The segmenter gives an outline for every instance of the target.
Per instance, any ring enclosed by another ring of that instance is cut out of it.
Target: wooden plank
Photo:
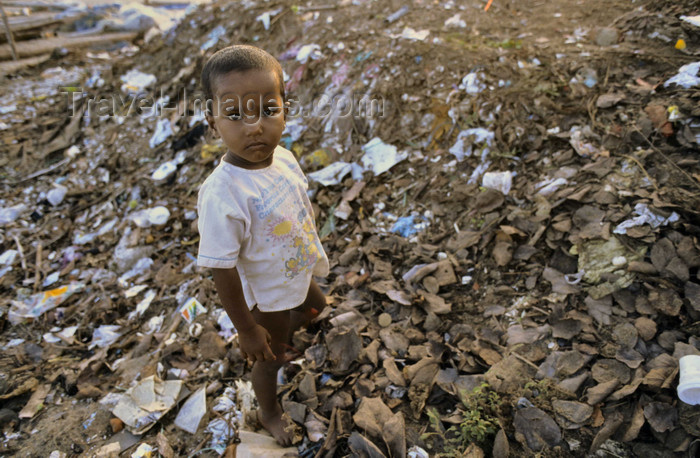
[[[29,16],[12,16],[8,18],[9,25],[12,32],[17,32],[25,30],[28,30],[56,23],[64,22],[64,19],[60,18],[58,14],[54,13],[36,13]],[[4,24],[0,24],[0,33],[4,34],[6,30]]]
[[[23,57],[33,56],[52,52],[56,48],[62,48],[77,49],[119,41],[133,41],[139,34],[132,32],[114,33],[67,38],[56,38],[42,39],[20,42],[16,44],[17,54]],[[0,46],[0,60],[6,60],[12,57],[11,48],[8,43]]]
[[[22,59],[15,61],[10,61],[0,62],[0,76],[9,75],[26,68],[38,65],[46,61],[50,58],[51,54],[44,54],[38,56]]]
[[[67,9],[72,6],[66,3],[53,2],[46,0],[30,0],[18,1],[4,0],[3,4],[8,7],[23,8],[34,8],[38,9],[41,8],[59,10],[63,10]]]

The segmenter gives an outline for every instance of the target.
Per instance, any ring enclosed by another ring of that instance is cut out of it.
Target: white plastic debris
[[[681,17],[680,15],[680,19],[693,25],[697,27],[700,27],[700,15],[692,16],[686,16],[682,15]]]
[[[60,276],[60,272],[56,271],[48,275],[44,280],[42,284],[43,287],[47,287],[55,283],[59,280]]]
[[[116,325],[101,325],[93,331],[92,340],[88,348],[90,350],[96,347],[105,348],[109,347],[121,337],[121,333],[118,333],[122,326]]]
[[[153,181],[160,182],[164,181],[170,176],[177,170],[177,164],[173,161],[167,161],[159,166],[156,170],[152,173],[151,178]]]
[[[199,338],[202,332],[203,326],[199,323],[193,323],[189,326],[188,331],[188,335],[193,338]]]
[[[564,178],[557,178],[555,179],[549,178],[539,182],[535,185],[536,193],[546,197],[550,195],[557,191],[560,187],[565,185],[569,182]]]
[[[186,431],[191,434],[195,434],[199,428],[202,419],[206,413],[206,398],[205,387],[202,387],[189,397],[180,410],[174,422],[177,427]]]
[[[430,32],[428,29],[416,30],[410,27],[405,27],[402,32],[398,37],[405,39],[417,41],[424,41],[429,36]],[[392,35],[392,38],[396,38],[398,36]]]
[[[471,72],[464,77],[459,85],[459,89],[465,90],[467,94],[473,95],[482,92],[485,88],[485,84],[481,83],[482,75],[475,72]]]
[[[634,227],[649,224],[652,228],[656,228],[670,224],[678,221],[681,217],[674,211],[670,216],[666,218],[655,213],[650,210],[647,204],[639,203],[635,205],[634,213],[638,216],[623,222],[616,227],[613,232],[616,234],[626,234],[628,229]]]
[[[156,316],[149,319],[146,325],[146,334],[152,334],[161,330],[164,320],[164,316]]]
[[[170,217],[170,212],[165,206],[158,206],[149,209],[145,209],[134,213],[129,216],[129,219],[133,221],[138,227],[144,228],[152,226],[164,225]]]
[[[407,452],[407,457],[410,458],[430,458],[430,456],[427,451],[426,451],[420,447],[415,445],[411,447],[410,447],[408,451]]]
[[[697,75],[700,71],[700,61],[682,66],[679,70],[679,73],[668,80],[664,83],[664,87],[667,87],[673,83],[686,89],[700,85],[700,76]]]
[[[138,446],[138,448],[131,454],[131,458],[150,458],[154,450],[151,446],[146,443],[143,443]]]
[[[570,132],[571,133],[570,140],[570,144],[579,155],[583,157],[590,157],[595,155],[599,153],[599,149],[591,143],[586,141],[583,130],[577,126],[573,126]]]
[[[172,380],[162,381],[154,376],[150,376],[137,384],[122,395],[110,393],[100,400],[100,404],[107,406],[113,414],[122,420],[129,431],[135,434],[142,434],[147,431],[166,413],[174,406],[179,396],[182,386],[182,380]]]
[[[11,249],[4,251],[0,257],[0,265],[11,265],[14,261],[17,255],[19,254],[17,250]]]
[[[146,88],[152,86],[157,80],[155,75],[142,72],[136,69],[133,69],[121,76],[121,81],[124,83],[121,87],[122,92],[135,95],[144,92]]]
[[[444,23],[445,27],[457,27],[464,28],[466,27],[466,23],[465,21],[461,19],[461,15],[458,13],[447,19]]]
[[[147,288],[148,288],[148,285],[136,285],[124,291],[125,298],[129,298],[134,297]]]
[[[151,303],[155,298],[157,293],[155,290],[149,290],[145,295],[143,299],[137,304],[135,310],[129,313],[128,318],[130,320],[138,316],[142,316],[149,307]]]
[[[73,325],[75,326],[70,326],[63,329],[54,334],[60,339],[69,344],[74,342],[74,337],[79,327],[78,325]]]
[[[22,214],[27,211],[28,207],[24,204],[18,204],[11,207],[0,208],[0,226],[7,224],[14,221]]]
[[[265,12],[256,17],[256,21],[258,21],[262,23],[265,30],[269,30],[271,22],[271,18],[276,15],[282,10],[280,9],[276,9],[271,11]]]
[[[76,229],[73,240],[73,244],[78,245],[82,245],[90,243],[96,238],[109,232],[112,231],[119,221],[118,218],[115,218],[102,225],[98,231],[91,233],[84,233]]]
[[[155,131],[149,142],[150,149],[156,146],[161,144],[167,140],[167,138],[173,135],[172,127],[169,119],[165,118],[162,118],[158,120]]]
[[[510,191],[512,186],[512,182],[513,174],[509,170],[504,172],[488,172],[483,175],[482,180],[482,186],[486,188],[494,189],[499,191],[506,196]]]
[[[234,399],[235,399],[236,395],[235,389],[232,387],[227,387],[222,395],[215,399],[214,407],[213,405],[212,409],[213,411],[223,413],[227,413],[233,411],[236,407]]]
[[[234,336],[237,332],[228,314],[223,309],[219,309],[218,316],[216,320],[221,329],[219,335],[225,339],[228,339]]]
[[[408,157],[408,152],[398,152],[396,146],[384,143],[380,138],[375,137],[362,147],[364,154],[361,160],[362,165],[365,171],[372,171],[375,176],[383,173]]]
[[[203,51],[205,51],[211,48],[217,44],[221,36],[222,36],[226,33],[226,29],[221,25],[219,25],[212,30],[207,36],[208,40],[199,48]]]
[[[490,152],[490,148],[495,137],[494,133],[482,128],[470,128],[460,132],[454,145],[450,148],[449,152],[455,156],[459,162],[461,161],[466,157],[472,156],[474,145],[482,146],[482,157],[483,157]]]
[[[207,425],[206,432],[212,434],[212,437],[210,447],[220,455],[224,453],[231,439],[235,438],[235,430],[230,421],[228,421],[222,418],[216,418]]]
[[[154,262],[150,257],[144,257],[137,260],[128,271],[121,275],[118,279],[118,284],[123,287],[128,286],[128,280],[132,278],[137,277],[144,274],[148,269],[150,269]]]
[[[309,59],[316,60],[322,57],[319,44],[309,44],[301,47],[297,53],[296,60],[302,64],[306,63]]]
[[[329,165],[318,171],[307,174],[307,177],[319,183],[324,186],[330,186],[339,184],[343,179],[347,175],[352,172],[352,165],[346,162],[339,161]]]
[[[53,189],[50,190],[47,194],[47,199],[52,206],[57,206],[62,202],[66,195],[68,191],[66,187],[61,185],[55,184]]]
[[[155,30],[161,33],[172,29],[180,20],[185,14],[185,10],[181,9],[170,9],[156,8],[137,2],[124,2],[117,13],[105,19],[100,20],[94,28],[90,29],[90,33],[94,33],[105,30],[124,30],[145,32]],[[117,1],[113,4],[119,4]]]

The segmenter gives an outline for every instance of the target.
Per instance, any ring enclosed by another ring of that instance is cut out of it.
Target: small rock
[[[121,450],[120,444],[117,442],[112,442],[112,443],[105,445],[96,451],[94,456],[97,458],[114,458],[118,457]]]
[[[521,361],[513,355],[510,355],[505,358],[490,368],[485,375],[486,380],[493,389],[500,393],[512,392],[525,384],[534,374],[534,369]]]
[[[638,332],[634,325],[628,322],[621,324],[616,326],[613,331],[613,337],[616,342],[625,348],[631,348],[635,346],[637,342],[638,338]]]
[[[658,344],[664,349],[670,352],[674,349],[676,342],[684,338],[684,334],[682,332],[675,330],[669,330],[661,332],[657,339]]]
[[[334,369],[340,371],[344,371],[348,370],[351,364],[355,362],[358,358],[362,349],[362,341],[355,328],[352,328],[342,331],[337,328],[333,328],[326,336],[326,342],[329,352],[328,357],[333,363]]]
[[[371,458],[375,458],[386,457],[377,446],[372,442],[361,434],[356,431],[353,431],[348,440],[348,446],[353,453],[352,456],[361,456]]]
[[[684,288],[685,298],[687,299],[694,310],[700,312],[700,285],[696,283],[690,282],[686,282]]]
[[[439,291],[440,286],[437,279],[435,277],[431,276],[427,276],[423,279],[422,283],[424,287],[429,293],[433,294],[437,294]]]
[[[494,442],[492,453],[494,458],[508,458],[509,454],[509,444],[506,433],[503,429],[500,429],[496,435]]]
[[[442,323],[442,321],[436,314],[432,312],[428,312],[423,325],[425,331],[429,332],[438,330]]]
[[[651,402],[644,407],[644,415],[647,420],[654,430],[660,433],[671,430],[675,427],[678,420],[678,412],[676,408],[669,404],[660,402]]]
[[[0,427],[4,428],[8,424],[14,422],[18,422],[19,420],[17,413],[10,409],[4,408],[0,410]]]
[[[200,350],[203,360],[216,360],[221,359],[227,354],[226,344],[224,340],[219,336],[217,332],[212,330],[201,335],[198,346]]]
[[[123,429],[124,425],[123,421],[120,419],[115,417],[110,419],[110,425],[113,433],[117,433]]]
[[[553,419],[540,409],[535,407],[531,407],[516,411],[513,422],[516,432],[524,436],[527,446],[533,451],[538,452],[548,447],[554,447],[560,444],[561,440],[561,431],[559,427]]]
[[[392,318],[390,314],[386,313],[381,313],[378,318],[378,322],[381,327],[385,328],[390,325],[391,325],[392,321]]]
[[[630,369],[624,364],[616,360],[610,359],[600,359],[592,366],[592,376],[597,382],[602,383],[612,380],[618,380],[620,383],[625,384],[629,382],[631,377]]]
[[[353,416],[353,420],[359,429],[367,432],[371,437],[382,438],[382,427],[394,415],[389,407],[379,398],[363,398],[357,411]]]
[[[619,35],[619,32],[614,28],[605,27],[599,29],[596,35],[596,43],[600,46],[610,46],[617,43]]]
[[[588,389],[586,393],[587,403],[593,406],[603,401],[620,385],[619,381],[614,379],[599,384],[594,387]]]
[[[386,347],[393,352],[395,352],[401,356],[405,355],[406,352],[410,343],[408,338],[407,338],[398,330],[394,328],[385,328],[380,331],[379,336]]]
[[[572,423],[564,427],[567,429],[576,429],[582,426],[582,424],[590,418],[594,410],[592,406],[582,403],[574,401],[559,400],[555,400],[551,403],[555,413]]]
[[[657,330],[657,325],[655,321],[650,319],[646,317],[640,317],[635,320],[634,325],[637,330],[639,335],[644,341],[648,341],[652,339],[656,334]]]
[[[557,386],[561,389],[567,391],[571,393],[576,393],[581,386],[589,377],[590,373],[586,371],[576,376],[571,377],[561,381]]]
[[[657,274],[657,269],[651,264],[646,262],[640,261],[631,261],[627,266],[627,270],[630,272],[634,272],[649,275],[653,275]]]
[[[563,352],[561,356],[556,363],[556,374],[560,377],[567,377],[572,375],[579,371],[590,359],[586,357],[578,351],[574,350],[573,351]]]

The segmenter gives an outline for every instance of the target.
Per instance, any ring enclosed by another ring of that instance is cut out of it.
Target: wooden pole
[[[17,51],[16,51],[14,38],[10,27],[8,19],[1,1],[0,2],[0,11],[6,31],[7,39],[10,44],[13,58],[16,62],[18,59]]]

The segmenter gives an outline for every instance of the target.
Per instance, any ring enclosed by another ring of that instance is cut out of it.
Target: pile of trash
[[[645,6],[619,0],[619,17],[610,23],[610,8],[551,2],[535,13],[522,5],[446,2],[432,8],[371,2],[216,2],[182,6],[165,22],[155,20],[113,48],[68,48],[6,75],[0,109],[2,196],[0,203],[0,399],[1,453],[47,456],[182,455],[281,456],[286,452],[251,432],[255,402],[234,327],[220,306],[209,271],[197,268],[197,190],[225,150],[206,130],[197,78],[204,62],[215,50],[241,41],[263,47],[281,60],[291,109],[281,143],[296,154],[308,177],[319,233],[331,263],[331,275],[319,281],[330,303],[310,328],[293,336],[294,359],[280,375],[282,406],[299,428],[294,450],[302,456],[530,456],[646,456],[698,452],[700,408],[677,399],[679,358],[700,353],[700,248],[697,222],[700,199],[700,14],[693,2],[650,2]],[[112,31],[127,16],[124,6],[107,14],[87,8],[61,26],[94,33]]]

